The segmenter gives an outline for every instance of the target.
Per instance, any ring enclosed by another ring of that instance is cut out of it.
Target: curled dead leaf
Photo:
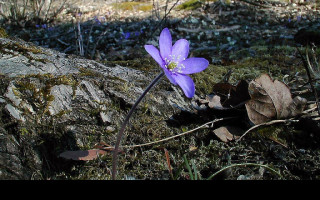
[[[220,127],[214,130],[213,131],[216,136],[221,140],[224,142],[228,142],[234,140],[234,139],[238,139],[239,137],[238,135],[242,134],[244,131],[236,127],[230,126],[222,126],[224,127]]]
[[[290,90],[287,85],[277,80],[273,81],[268,74],[262,74],[261,76],[254,80],[249,83],[248,91],[251,99],[245,104],[249,119],[255,124],[259,124],[275,119],[284,119],[296,116],[302,112],[306,104],[307,100],[298,96],[293,99],[292,98]]]

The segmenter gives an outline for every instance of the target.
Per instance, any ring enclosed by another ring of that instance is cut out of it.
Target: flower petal
[[[160,55],[160,53],[158,49],[152,45],[145,45],[144,47],[145,49],[152,57],[162,68],[165,64]]]
[[[206,59],[202,58],[200,58],[192,57],[180,62],[181,65],[184,65],[179,72],[179,73],[184,74],[190,74],[197,73],[202,71],[208,67],[209,63]]]
[[[195,92],[195,86],[193,81],[189,76],[181,74],[172,74],[172,76],[176,82],[182,89],[184,93],[188,98],[192,98],[194,96]]]
[[[159,42],[160,53],[161,57],[165,60],[165,58],[169,59],[169,55],[171,55],[172,47],[172,40],[170,32],[168,28],[164,28],[166,29],[163,29],[160,35]]]
[[[189,43],[188,41],[184,39],[181,39],[177,41],[176,42],[173,46],[172,49],[172,55],[174,55],[177,59],[174,61],[179,62],[180,62],[187,58],[189,53]]]
[[[173,74],[166,69],[164,69],[164,71],[166,75],[166,76],[170,81],[172,84],[177,85],[177,84],[174,78],[171,76],[174,76],[170,74]]]

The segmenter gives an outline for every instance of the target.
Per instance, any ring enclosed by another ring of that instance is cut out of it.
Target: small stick
[[[158,22],[158,23],[153,30],[153,32],[150,37],[152,37],[154,33],[155,33],[158,28],[160,28],[161,25],[164,21],[165,23],[167,19],[166,19],[169,14],[171,11],[176,5],[179,1],[180,0],[177,0],[173,5],[168,11],[167,13],[167,6],[169,5],[166,5],[165,10],[165,14],[163,18],[162,18],[160,22]],[[168,4],[168,0],[166,3]]]
[[[170,174],[173,179],[172,167],[171,169],[171,167],[169,153],[167,149],[165,147],[164,150],[165,154],[168,167],[169,171]]]
[[[94,55],[96,48],[100,41],[103,37],[109,30],[107,29],[101,34],[100,35],[97,40],[97,41],[94,46],[92,51],[91,54],[90,58],[92,59]],[[89,44],[86,46],[89,47]]]
[[[299,122],[299,120],[287,119],[283,120],[274,120],[264,123],[258,124],[254,126],[249,129],[241,136],[236,140],[239,141],[248,133],[254,129],[255,129],[261,126],[269,125],[279,123],[295,122]]]
[[[191,133],[202,128],[206,128],[207,126],[211,124],[211,126],[216,122],[230,119],[237,118],[235,117],[230,117],[226,118],[222,118],[216,119],[212,121],[206,123],[200,126],[188,131],[172,136],[159,140],[151,142],[141,144],[133,145],[129,145],[119,146],[119,148],[133,148],[146,146],[155,144],[167,141],[178,137],[183,136],[187,134]],[[104,147],[104,149],[110,150],[114,150],[114,147],[110,147],[112,146],[108,147]]]
[[[189,131],[184,132],[170,137],[165,138],[160,140],[147,143],[135,145],[132,145],[122,146],[122,148],[132,148],[145,146],[154,144],[167,141],[175,138],[178,137],[191,133],[202,128],[204,128],[211,124],[214,124],[216,122],[228,119],[237,118],[235,117],[230,117],[226,118],[222,118],[216,119],[212,121],[206,123]]]
[[[80,22],[77,23],[78,33],[78,40],[79,46],[80,56],[84,56],[83,40],[82,38],[81,31]]]
[[[297,48],[298,51],[300,55],[303,62],[304,66],[306,70],[309,81],[309,82],[311,89],[315,96],[317,108],[318,108],[318,114],[320,117],[320,109],[319,100],[316,89],[314,88],[312,79],[309,69],[307,61],[305,60],[299,48]],[[306,53],[307,55],[307,52]]]

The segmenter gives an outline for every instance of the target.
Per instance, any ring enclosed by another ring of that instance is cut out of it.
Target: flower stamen
[[[167,65],[165,66],[171,71],[177,67],[177,63],[173,62],[171,62]]]
[[[168,56],[172,59],[164,58],[164,59],[166,63],[165,67],[170,71],[174,73],[176,72],[181,73],[181,69],[185,68],[185,66],[184,65],[179,63],[178,60],[180,60],[181,56],[181,55],[176,56],[174,55],[170,55]],[[185,59],[186,58],[182,59],[185,60]]]

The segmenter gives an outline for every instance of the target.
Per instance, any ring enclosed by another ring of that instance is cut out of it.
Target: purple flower
[[[126,32],[125,35],[125,39],[129,39],[130,37],[130,32]]]
[[[164,28],[161,33],[159,40],[159,45],[160,51],[152,45],[144,45],[145,49],[161,67],[172,84],[176,85],[178,84],[182,89],[184,93],[188,98],[192,98],[195,93],[195,86],[193,80],[187,75],[190,74],[197,73],[202,71],[207,68],[209,63],[206,59],[193,57],[191,58],[187,58],[189,53],[189,42],[184,39],[178,40],[172,47],[172,40],[170,32],[168,28]]]
[[[94,20],[96,24],[101,25],[101,23],[98,17],[96,16],[94,16]]]
[[[126,39],[126,40],[130,38],[130,32],[126,32],[124,33],[120,33],[122,34],[121,37],[121,38]]]
[[[297,16],[297,21],[300,22],[301,20],[301,15]]]

